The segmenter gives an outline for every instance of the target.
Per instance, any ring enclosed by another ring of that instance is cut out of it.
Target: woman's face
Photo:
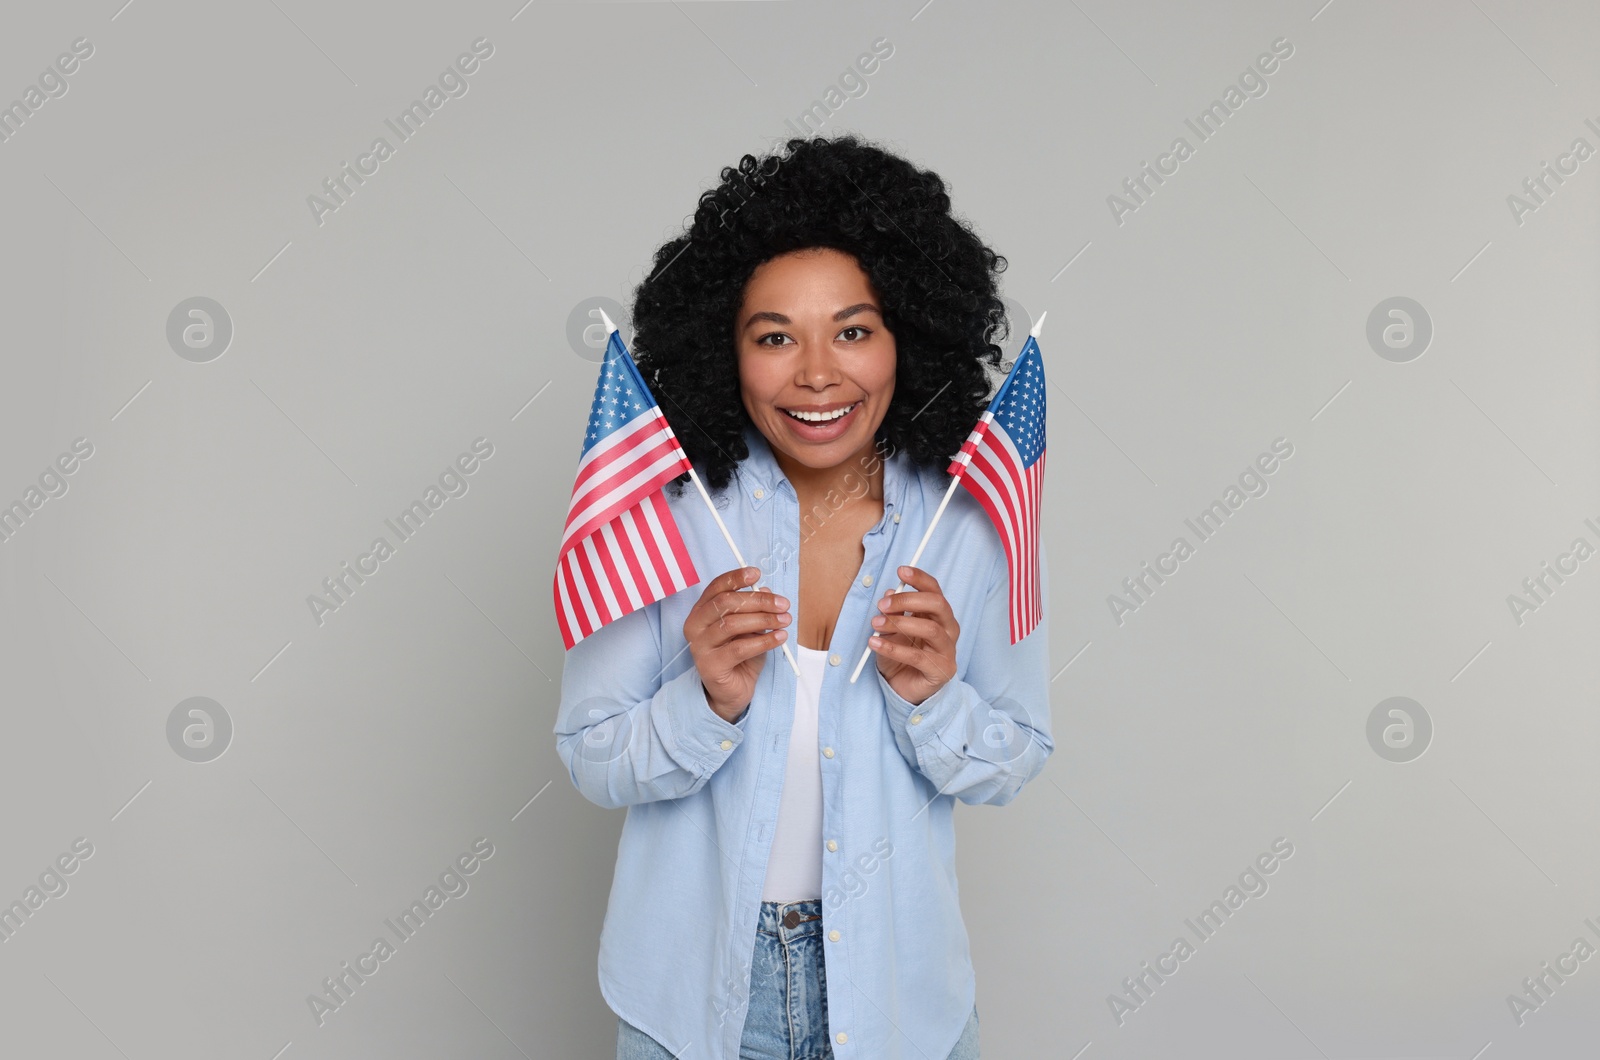
[[[829,248],[810,248],[781,255],[758,266],[747,285],[734,327],[742,399],[748,415],[777,454],[814,469],[834,468],[870,448],[891,403],[896,377],[896,342],[883,323],[882,304],[854,256]]]

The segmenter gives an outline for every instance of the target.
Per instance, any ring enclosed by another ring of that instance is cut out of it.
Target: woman
[[[744,159],[703,196],[689,232],[663,246],[634,303],[636,361],[737,543],[760,565],[728,570],[729,549],[705,501],[680,478],[666,492],[690,555],[712,577],[602,627],[568,652],[555,735],[574,785],[597,805],[629,807],[602,933],[598,980],[618,1022],[618,1060],[970,1059],[979,1056],[975,984],[954,869],[953,802],[1007,804],[1051,754],[1046,621],[1013,646],[1008,637],[1006,561],[994,525],[967,491],[956,490],[916,569],[906,565],[950,482],[944,468],[985,409],[1000,353],[988,337],[1005,319],[994,278],[1006,265],[954,216],[941,178],[850,136],[788,142],[786,154]],[[874,655],[854,684],[849,674],[867,647]]]

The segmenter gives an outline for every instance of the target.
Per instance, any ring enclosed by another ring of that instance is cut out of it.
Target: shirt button
[[[870,574],[863,577],[862,582],[862,586],[870,587],[873,583],[873,578]]]
[[[901,520],[901,517],[899,513],[896,513],[893,517],[893,522],[898,524]]]
[[[830,747],[825,747],[823,751],[824,756],[830,759],[834,758],[834,750]]]
[[[836,653],[829,655],[829,663],[833,666],[838,666],[841,662],[840,656]]]
[[[839,931],[835,929],[829,932],[829,939],[832,941],[837,941],[840,939],[841,935]]]
[[[724,739],[720,745],[723,750],[727,750],[731,749],[733,745],[731,739]]]
[[[829,839],[826,844],[827,848],[830,852],[837,850],[837,843],[835,840]]]
[[[911,724],[919,724],[922,719],[922,715],[919,713],[911,715],[910,720]]]
[[[840,1031],[836,1036],[836,1041],[843,1045],[847,1040],[847,1033]]]
[[[762,499],[764,496],[764,489],[758,488],[753,491],[753,495],[755,499]]]

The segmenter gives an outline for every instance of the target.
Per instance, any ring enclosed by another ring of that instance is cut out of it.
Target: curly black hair
[[[1007,338],[1006,310],[997,290],[997,276],[1008,264],[983,243],[968,223],[952,214],[945,182],[936,174],[848,133],[834,138],[796,138],[762,159],[746,153],[736,167],[723,167],[720,186],[704,192],[687,232],[657,249],[651,274],[634,292],[632,349],[637,365],[707,489],[722,489],[748,452],[742,433],[750,421],[740,397],[734,326],[746,285],[757,266],[786,252],[826,246],[850,254],[860,263],[883,302],[884,323],[897,345],[896,391],[875,439],[880,451],[905,451],[916,464],[944,466],[987,407],[992,383],[984,365],[1000,367],[1001,350],[990,337]],[[687,472],[673,482],[680,495]]]

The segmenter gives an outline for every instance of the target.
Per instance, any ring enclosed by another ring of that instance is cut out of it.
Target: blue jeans
[[[826,988],[821,899],[787,903],[763,902],[756,934],[750,986],[751,996],[740,1044],[739,1060],[832,1060],[833,1054],[826,1018]],[[677,1060],[674,1053],[634,1026],[618,1018],[617,1060]],[[976,1005],[948,1060],[979,1060],[979,1029]]]

